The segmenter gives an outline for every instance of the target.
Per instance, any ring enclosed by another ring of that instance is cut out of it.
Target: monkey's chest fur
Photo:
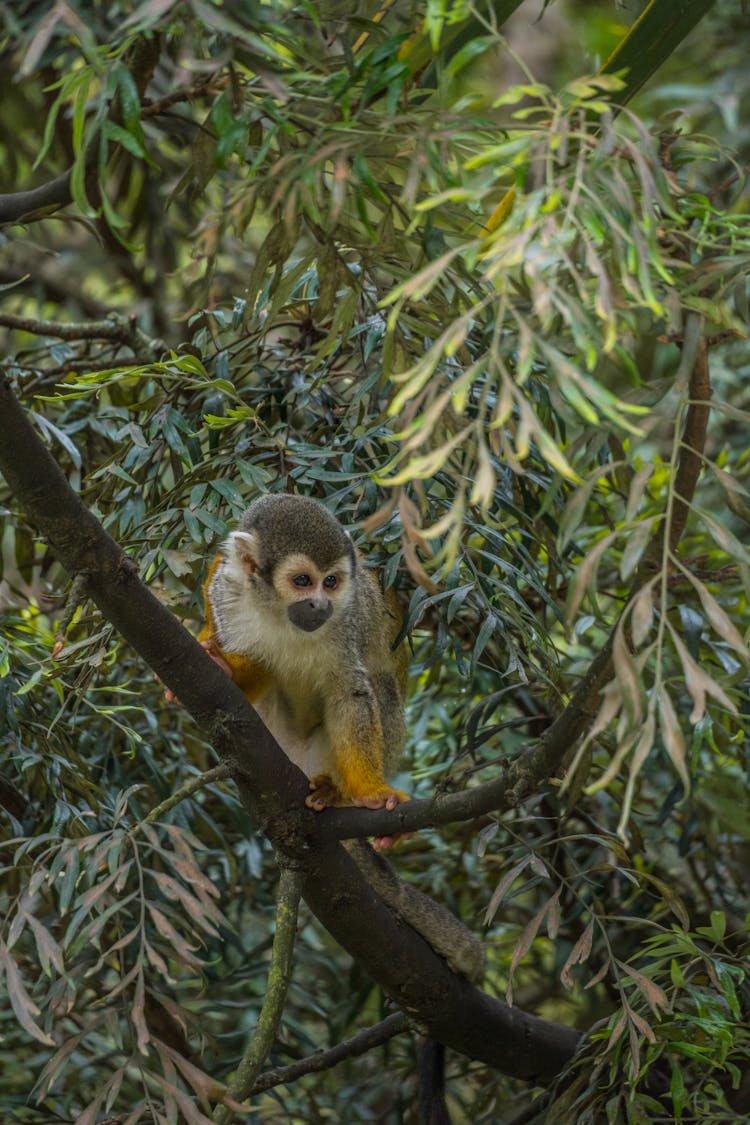
[[[327,700],[330,706],[332,684],[338,682],[340,653],[335,643],[326,643],[327,624],[311,636],[278,617],[266,622],[257,612],[242,612],[236,605],[234,612],[217,618],[218,640],[224,652],[242,654],[271,673],[268,685],[252,705],[289,758],[310,777],[330,769],[331,747],[325,723]]]

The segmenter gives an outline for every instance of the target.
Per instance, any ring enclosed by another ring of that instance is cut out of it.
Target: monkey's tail
[[[443,1044],[429,1038],[424,1038],[421,1043],[419,1054],[419,1115],[420,1125],[452,1125],[445,1098],[445,1048]]]

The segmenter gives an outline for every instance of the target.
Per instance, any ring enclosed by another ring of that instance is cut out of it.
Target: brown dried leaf
[[[81,1114],[76,1117],[76,1125],[95,1125],[99,1110],[107,1092],[106,1089],[101,1089],[92,1102],[85,1108]]]
[[[570,971],[574,965],[579,963],[583,964],[588,958],[592,948],[594,924],[595,919],[591,918],[581,935],[574,945],[568,958],[560,973],[560,978],[565,987],[572,988],[574,982]]]
[[[603,964],[594,977],[589,980],[584,987],[586,990],[595,986],[601,982],[605,977],[610,967],[610,963],[609,959],[606,959]]]
[[[615,676],[621,688],[624,704],[632,726],[637,726],[641,723],[643,716],[643,685],[637,673],[635,665],[626,644],[622,623],[621,621],[615,632],[612,652]]]
[[[550,876],[547,868],[540,856],[533,852],[532,852],[530,857],[529,864],[534,873],[543,878],[547,878]]]
[[[67,1039],[63,1044],[46,1063],[41,1074],[39,1087],[36,1093],[38,1103],[42,1102],[57,1078],[69,1056],[77,1047],[84,1035],[90,1033],[88,1027],[86,1033],[82,1032]]]
[[[667,621],[670,634],[683,667],[686,685],[693,701],[694,706],[690,718],[690,723],[697,723],[703,716],[705,712],[705,701],[706,695],[711,695],[731,712],[737,715],[737,708],[720,686],[698,665],[669,621]]]
[[[628,531],[626,542],[622,553],[619,570],[622,579],[626,580],[634,570],[650,538],[654,521],[653,518],[641,521]]]
[[[477,448],[477,464],[474,477],[474,481],[469,502],[473,505],[478,505],[485,511],[490,507],[493,501],[496,479],[496,475],[490,458],[489,451],[484,441],[480,439]]]
[[[683,784],[686,794],[690,788],[690,777],[687,765],[687,750],[685,740],[675,711],[670,697],[666,689],[662,685],[658,690],[657,694],[660,716],[660,728],[665,748]]]
[[[194,967],[200,966],[201,961],[193,955],[197,947],[189,944],[177,931],[170,921],[165,916],[153,903],[146,902],[147,908],[157,929],[170,944],[181,961]]]
[[[593,489],[600,481],[601,474],[597,473],[577,487],[572,493],[566,505],[558,525],[558,550],[563,551],[581,523]]]
[[[243,1106],[228,1096],[226,1086],[196,1066],[163,1041],[155,1038],[154,1041],[160,1054],[165,1053],[189,1085],[198,1096],[210,1101],[219,1101],[243,1113],[247,1113],[247,1106]]]
[[[27,992],[15,961],[4,946],[0,946],[0,969],[5,969],[6,979],[6,987],[13,1011],[19,1023],[26,1033],[39,1042],[52,1047],[56,1046],[55,1041],[38,1026],[32,1017],[41,1015],[39,1008]]]
[[[527,855],[512,867],[503,877],[493,893],[486,911],[484,921],[485,926],[489,925],[492,921],[503,898],[510,887],[517,877],[525,868],[529,864],[531,859],[531,855]]]
[[[631,606],[631,625],[633,645],[639,649],[645,641],[650,631],[654,616],[653,589],[657,579],[653,578],[640,589]]]
[[[601,540],[586,554],[574,575],[570,587],[566,617],[568,624],[572,622],[585,595],[590,586],[595,586],[596,575],[601,558],[617,536],[618,532],[611,532]]]
[[[659,1008],[667,1010],[669,1003],[665,991],[657,984],[645,975],[624,962],[617,960],[618,966],[629,976],[633,979],[646,999],[653,1012],[658,1015]],[[649,1032],[653,1033],[649,1027]]]
[[[174,983],[173,979],[169,973],[168,967],[165,961],[162,957],[154,948],[151,943],[146,941],[144,945],[146,956],[149,962],[164,979],[170,983]]]
[[[172,1097],[182,1116],[177,1118],[180,1120],[184,1119],[187,1125],[213,1125],[212,1120],[201,1112],[190,1097],[176,1087],[168,1083],[164,1083],[164,1088]]]
[[[366,519],[360,523],[360,527],[365,535],[368,536],[381,529],[391,520],[398,498],[395,494],[394,496],[373,513]]]
[[[647,484],[654,471],[654,464],[646,464],[636,472],[631,480],[625,514],[625,522],[630,523],[635,517]]]
[[[627,1024],[627,1015],[625,1011],[623,1011],[614,1026],[610,1035],[608,1046],[610,1047],[614,1046],[621,1036]]]
[[[654,1031],[646,1020],[636,1012],[628,1007],[628,1015],[631,1023],[652,1044],[656,1042],[656,1037]]]
[[[145,981],[141,965],[138,972],[131,1011],[131,1020],[136,1032],[138,1050],[144,1056],[148,1054],[148,1048],[151,1038],[145,1015]]]
[[[684,571],[696,590],[707,618],[715,631],[734,649],[747,661],[750,661],[750,653],[741,635],[726,613],[706,587],[689,570]]]
[[[45,974],[51,976],[50,967],[54,967],[59,974],[63,972],[62,948],[46,927],[33,914],[28,914],[27,919],[33,933],[42,969]]]
[[[636,1031],[636,1026],[633,1020],[634,1013],[628,1009],[628,1025],[631,1059],[631,1064],[635,1075],[640,1071],[640,1045]]]
[[[515,946],[509,970],[509,977],[512,978],[516,968],[531,947],[543,920],[552,903],[558,901],[560,890],[548,899],[537,913],[528,923]]]
[[[185,881],[204,891],[213,897],[219,897],[220,893],[215,885],[198,867],[193,859],[187,860],[172,854],[170,861],[175,870]]]

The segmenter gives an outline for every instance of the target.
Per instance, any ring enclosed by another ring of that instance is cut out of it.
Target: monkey
[[[401,624],[395,594],[382,594],[376,577],[365,568],[348,532],[320,502],[308,497],[277,492],[259,497],[247,510],[213,562],[204,585],[205,623],[198,640],[242,690],[287,755],[311,779],[306,804],[315,811],[347,803],[371,809],[392,808],[409,797],[404,791],[391,787],[386,780],[396,769],[406,738],[405,707],[409,663],[403,643],[397,645]],[[399,880],[392,868],[362,841],[352,840],[346,846],[378,894],[440,953],[456,971],[475,981],[482,973],[483,947],[461,922],[427,896]],[[376,838],[375,845],[388,846],[391,838]],[[431,933],[431,917],[438,913],[439,917]]]
[[[278,493],[261,496],[249,507],[211,565],[204,587],[205,623],[198,640],[241,689],[287,755],[309,777],[308,807],[319,812],[333,805],[350,804],[370,809],[392,808],[409,796],[387,782],[396,769],[406,740],[405,705],[409,665],[404,644],[396,645],[401,627],[394,593],[382,593],[375,575],[366,570],[348,532],[324,506],[310,497]],[[459,919],[417,889],[401,881],[388,863],[362,839],[343,842],[375,892],[445,960],[453,971],[476,983],[483,974],[484,952],[481,944]],[[443,1048],[427,1038],[421,1050],[420,1100],[424,1122],[449,1121],[444,1099]],[[391,845],[389,836],[374,839],[376,850]]]
[[[392,648],[401,628],[393,594],[382,594],[376,577],[365,569],[348,532],[322,504],[306,496],[270,493],[256,500],[227,539],[204,584],[206,623],[198,639],[237,683],[283,749],[311,780],[307,805],[316,811],[344,803],[371,809],[393,808],[409,796],[386,781],[397,767],[406,738],[404,708],[409,666],[404,645]]]
[[[350,804],[371,809],[393,808],[409,796],[385,780],[395,771],[406,739],[405,704],[409,664],[404,644],[394,647],[401,629],[396,596],[382,593],[375,576],[365,568],[348,532],[320,502],[308,497],[277,492],[259,497],[247,510],[213,562],[204,585],[205,623],[198,640],[239,686],[287,755],[311,779],[306,804],[317,812],[333,805]],[[461,922],[427,896],[400,881],[391,867],[362,841],[351,840],[346,845],[375,890],[459,972],[473,980],[481,973],[482,947]],[[430,916],[440,913],[439,936],[430,934]],[[379,838],[374,843],[387,846],[390,838]]]

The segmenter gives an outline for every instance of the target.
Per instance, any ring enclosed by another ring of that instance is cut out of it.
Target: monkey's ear
[[[258,568],[258,551],[255,537],[250,533],[239,531],[233,531],[227,541],[227,548],[229,557],[234,559],[248,575],[253,576]]]

